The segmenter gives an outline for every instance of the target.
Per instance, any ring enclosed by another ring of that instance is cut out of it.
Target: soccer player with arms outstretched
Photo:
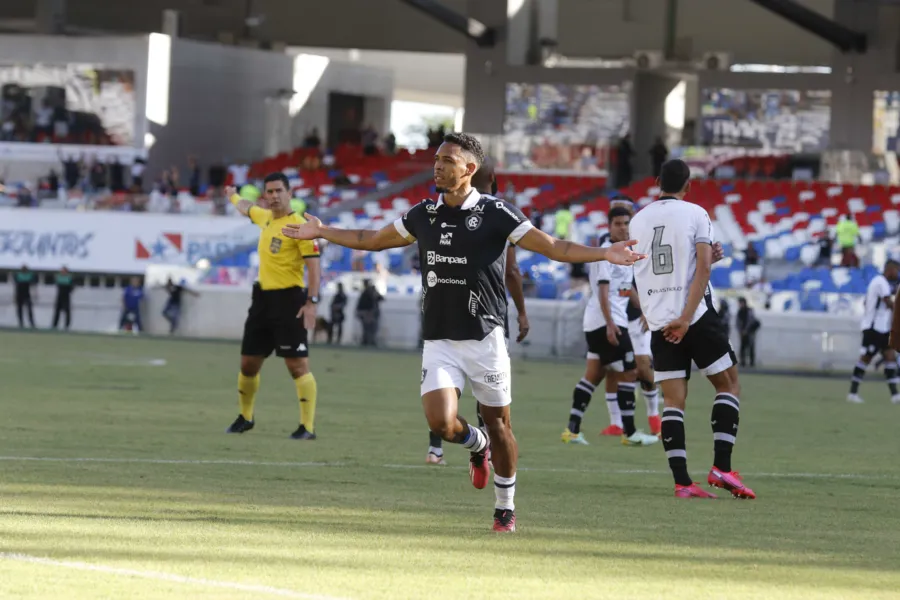
[[[241,348],[241,359],[238,385],[240,414],[228,429],[227,433],[242,433],[255,427],[254,404],[260,381],[259,375],[263,362],[273,351],[282,358],[295,384],[300,407],[300,425],[290,436],[297,440],[315,440],[314,424],[317,395],[317,383],[309,368],[307,331],[315,327],[320,277],[319,249],[315,241],[298,241],[284,235],[281,230],[288,225],[306,223],[305,217],[292,212],[289,180],[281,173],[272,173],[264,179],[264,189],[266,209],[240,197],[234,187],[227,187],[226,194],[239,211],[262,229],[258,245],[260,263],[258,280],[253,287],[251,304],[245,324]],[[304,269],[308,269],[308,287],[304,281]]]
[[[522,276],[517,260],[515,248],[512,244],[507,244],[504,280],[509,294],[512,298],[517,310],[518,335],[516,339],[517,343],[521,343],[528,335],[530,327],[526,312]],[[471,186],[477,190],[484,196],[497,197],[498,187],[493,161],[486,157],[484,162],[471,178]],[[443,455],[443,444],[440,435],[429,431],[429,447],[426,456],[426,464],[441,465],[446,465]],[[480,404],[476,402],[476,411],[480,427],[484,430],[484,423],[480,410]],[[504,321],[504,330],[507,341],[509,338],[510,330],[507,316]]]
[[[631,223],[631,234],[640,240],[637,249],[651,258],[636,264],[634,270],[642,310],[651,331],[651,348],[656,368],[656,378],[661,384],[664,400],[661,428],[661,437],[675,481],[675,496],[681,498],[716,498],[692,482],[687,468],[684,420],[688,383],[694,361],[716,390],[711,419],[714,441],[714,463],[707,478],[708,485],[725,489],[737,498],[755,498],[754,492],[744,484],[738,473],[732,470],[731,455],[738,430],[740,395],[735,355],[724,329],[720,325],[709,280],[712,262],[712,225],[706,210],[683,199],[690,189],[690,169],[682,160],[670,160],[663,165],[658,184],[661,190],[661,197],[637,213]]]
[[[516,481],[517,445],[510,426],[511,368],[503,329],[507,306],[504,271],[507,241],[560,262],[594,262],[603,260],[628,265],[643,257],[628,248],[635,242],[621,242],[603,250],[556,239],[535,228],[515,206],[492,197],[486,197],[472,187],[471,180],[485,159],[479,140],[462,132],[447,135],[435,154],[434,181],[440,193],[436,202],[428,199],[411,208],[402,218],[378,231],[368,230],[344,230],[324,225],[313,216],[306,224],[291,224],[283,230],[286,236],[304,240],[325,239],[334,244],[370,252],[408,245],[418,240],[424,292],[422,327],[424,341],[421,384],[422,405],[430,428],[445,441],[463,445],[471,454],[469,471],[472,484],[480,490],[487,485],[491,470],[486,459],[488,436],[458,415],[458,399],[468,380],[479,403],[491,445],[496,497],[493,530],[500,532],[515,532],[514,498]]]

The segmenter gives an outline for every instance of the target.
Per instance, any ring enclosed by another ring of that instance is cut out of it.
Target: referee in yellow
[[[300,241],[283,236],[281,231],[288,223],[305,223],[304,217],[293,212],[290,207],[291,195],[287,177],[280,172],[268,175],[264,181],[264,194],[268,209],[264,209],[238,195],[234,187],[226,187],[226,194],[237,209],[262,229],[258,244],[259,266],[258,281],[254,284],[251,304],[245,323],[241,349],[241,360],[238,384],[240,414],[228,429],[226,433],[242,433],[254,427],[254,402],[260,383],[260,372],[263,362],[273,352],[283,359],[295,383],[300,407],[300,426],[290,435],[294,440],[316,440],[314,425],[317,394],[316,380],[309,369],[307,330],[315,328],[320,278],[319,248],[314,241]],[[304,270],[308,270],[308,287],[304,287]]]

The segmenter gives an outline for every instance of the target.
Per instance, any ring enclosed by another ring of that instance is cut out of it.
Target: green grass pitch
[[[900,407],[891,405],[882,377],[871,376],[861,387],[866,405],[847,405],[844,381],[743,375],[742,414],[735,464],[760,497],[755,501],[677,501],[661,446],[632,449],[596,435],[607,419],[599,392],[584,421],[591,446],[565,446],[559,441],[582,364],[515,362],[513,424],[521,449],[517,499],[518,533],[504,537],[491,533],[493,489],[474,490],[467,479],[466,454],[458,447],[447,448],[448,467],[425,467],[427,432],[418,396],[419,356],[313,348],[312,364],[319,383],[317,442],[288,440],[299,419],[294,389],[282,363],[273,359],[265,366],[256,409],[257,429],[238,437],[222,433],[236,415],[237,344],[0,332],[0,415],[0,598],[351,598],[355,599],[440,598],[628,598],[703,599],[897,598],[900,588],[900,533],[896,519],[900,481],[896,427]],[[697,376],[687,410],[689,466],[703,480],[711,461],[711,387]],[[474,402],[468,393],[462,399],[463,414],[473,415]]]

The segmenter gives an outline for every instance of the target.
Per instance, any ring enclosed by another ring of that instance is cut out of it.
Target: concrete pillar
[[[64,33],[66,22],[66,0],[36,0],[35,17],[37,33],[42,34],[55,35],[59,35]]]
[[[502,74],[505,70],[507,57],[506,52],[507,37],[503,34],[507,19],[506,2],[486,2],[482,0],[469,0],[467,4],[467,16],[478,20],[488,26],[495,26],[501,31],[497,44],[492,48],[480,48],[473,42],[467,43],[464,105],[465,111],[463,127],[466,132],[481,134],[502,134],[505,114],[505,78]]]
[[[636,179],[651,172],[651,166],[648,152],[657,136],[661,136],[665,139],[666,130],[665,115],[665,105],[668,95],[679,82],[679,78],[662,74],[642,71],[636,74],[633,90],[631,122],[631,139],[635,155],[633,161],[634,172]]]

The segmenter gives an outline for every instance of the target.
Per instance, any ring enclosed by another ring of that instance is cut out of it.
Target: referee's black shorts
[[[302,319],[296,316],[307,300],[307,290],[303,287],[294,287],[276,290],[262,290],[258,283],[253,286],[252,299],[245,324],[240,353],[245,356],[255,356],[268,357],[274,350],[277,357],[288,358],[308,357],[308,336]]]

